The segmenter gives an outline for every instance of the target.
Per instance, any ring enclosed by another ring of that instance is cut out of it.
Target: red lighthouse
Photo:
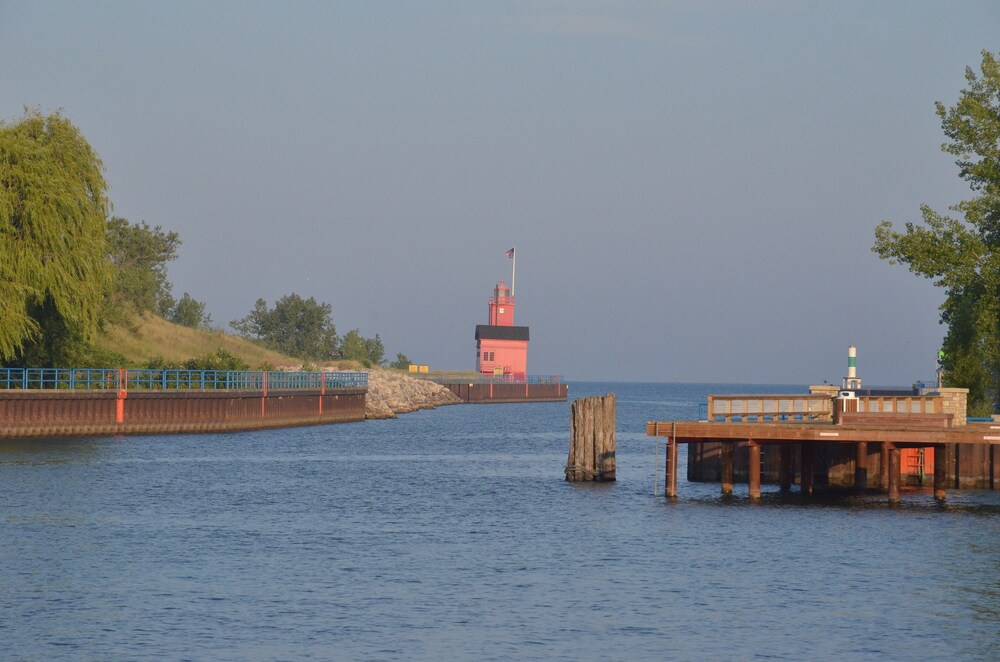
[[[517,378],[523,378],[527,373],[527,348],[529,337],[528,326],[514,326],[514,309],[515,301],[510,290],[501,279],[488,303],[489,324],[476,326],[475,336],[477,343],[477,370],[483,374],[507,375]]]

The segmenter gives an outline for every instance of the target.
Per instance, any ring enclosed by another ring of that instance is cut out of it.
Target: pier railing
[[[0,368],[0,389],[75,390],[283,390],[354,388],[368,388],[368,374],[363,372],[299,372],[265,371],[202,370],[83,368]]]
[[[561,384],[565,382],[561,375],[498,375],[470,374],[466,372],[436,372],[434,373],[412,373],[408,376],[418,379],[444,384],[454,383],[475,384]]]
[[[825,422],[832,421],[833,411],[833,400],[827,395],[809,395],[805,394],[783,395],[765,394],[767,395],[708,395],[707,407],[703,419],[712,422],[801,422],[806,421]]]
[[[712,422],[828,422],[833,420],[834,399],[825,394],[803,395],[708,395],[707,406],[700,411],[700,419]],[[857,400],[859,414],[941,414],[943,410],[942,399],[936,395],[886,395],[880,396],[860,396]]]
[[[910,414],[937,414],[942,413],[942,402],[940,397],[936,396],[860,396],[858,404],[858,413],[887,413]]]

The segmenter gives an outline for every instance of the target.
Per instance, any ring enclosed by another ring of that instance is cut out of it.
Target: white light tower
[[[848,371],[847,375],[843,380],[843,390],[857,390],[861,388],[862,383],[861,379],[857,377],[856,368],[856,346],[849,346],[848,351]]]

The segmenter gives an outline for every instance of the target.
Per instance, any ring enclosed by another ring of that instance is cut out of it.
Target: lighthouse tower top
[[[502,279],[494,289],[494,294],[489,300],[489,324],[496,326],[514,326],[514,309],[515,301],[509,290]]]

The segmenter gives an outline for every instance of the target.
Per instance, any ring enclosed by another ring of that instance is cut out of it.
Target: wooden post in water
[[[601,397],[581,398],[574,401],[571,406],[571,437],[568,460],[565,470],[566,481],[614,481],[616,470],[616,399],[614,393]]]
[[[933,447],[934,471],[934,485],[933,490],[935,500],[941,502],[945,501],[947,488],[949,469],[949,461],[952,449],[950,444],[938,444]]]
[[[755,501],[761,499],[761,445],[757,442],[753,440],[748,440],[749,456],[748,479],[749,496],[750,500]]]
[[[868,459],[867,442],[862,441],[856,443],[854,487],[856,492],[863,492],[867,490],[868,482],[868,467],[867,463]]]
[[[814,488],[815,454],[815,445],[810,442],[804,442],[800,444],[800,494],[807,496],[812,496]]]
[[[879,488],[884,492],[888,492],[889,482],[889,450],[888,443],[882,442],[880,445],[880,465]]]
[[[734,453],[736,442],[728,440],[721,441],[721,457],[721,493],[725,496],[729,496],[733,494],[733,475]]]
[[[782,492],[790,492],[793,476],[792,461],[792,449],[791,445],[786,443],[780,446],[780,488]]]
[[[666,450],[666,462],[665,497],[674,499],[677,495],[678,465],[678,446],[675,433],[676,425],[674,422],[672,434],[667,440],[668,444]]]
[[[888,501],[891,503],[898,503],[901,499],[900,489],[901,479],[900,449],[892,443],[888,444],[889,460],[889,474]]]

